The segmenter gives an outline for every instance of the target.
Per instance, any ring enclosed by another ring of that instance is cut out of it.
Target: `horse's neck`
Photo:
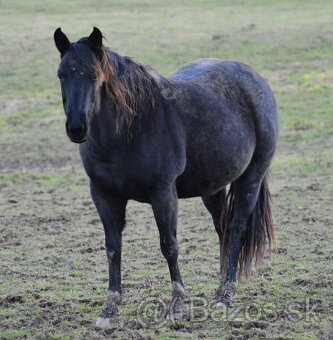
[[[163,125],[163,117],[165,110],[164,108],[165,104],[161,92],[156,95],[156,111],[153,112],[150,104],[145,107],[148,109],[139,116],[135,117],[129,129],[126,123],[121,127],[119,133],[117,133],[116,128],[117,124],[116,119],[116,113],[112,103],[109,102],[105,93],[102,93],[101,101],[99,111],[94,114],[91,123],[91,135],[95,144],[101,148],[115,148],[124,146],[124,144],[135,143],[137,146],[143,138],[145,134],[151,135],[155,135],[154,131],[159,130],[160,126]],[[171,116],[171,111],[167,113]],[[162,90],[165,86],[159,89]]]
[[[137,138],[142,131],[140,131],[140,123],[136,120],[133,123],[130,130],[127,129],[126,123],[121,127],[118,133],[116,127],[117,125],[115,108],[114,110],[113,105],[106,101],[102,100],[101,103],[100,110],[94,114],[92,118],[90,128],[91,126],[90,137],[98,150],[122,147]],[[137,119],[143,119],[143,117],[138,117]]]

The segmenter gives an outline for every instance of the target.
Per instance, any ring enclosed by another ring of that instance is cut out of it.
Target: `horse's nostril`
[[[82,124],[77,124],[73,125],[72,123],[67,121],[65,127],[66,125],[66,129],[70,134],[75,135],[81,135],[87,132],[87,123],[85,122],[80,123]]]

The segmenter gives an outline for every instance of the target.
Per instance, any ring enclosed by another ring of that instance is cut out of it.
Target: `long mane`
[[[106,47],[102,46],[97,52],[98,58],[94,58],[89,47],[84,43],[74,44],[71,48],[78,59],[82,62],[91,67],[93,73],[96,79],[105,89],[108,100],[113,103],[116,115],[116,132],[119,133],[125,128],[127,128],[127,133],[130,133],[130,129],[135,119],[147,112],[154,111],[156,104],[157,84],[152,72],[156,72],[149,68],[133,61],[130,57],[120,55]],[[83,38],[80,42],[84,42]]]

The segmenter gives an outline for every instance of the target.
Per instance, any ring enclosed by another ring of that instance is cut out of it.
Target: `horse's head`
[[[63,105],[66,116],[66,132],[71,141],[77,143],[82,143],[87,139],[90,128],[89,124],[92,116],[99,109],[100,101],[101,81],[100,77],[96,77],[100,63],[102,44],[102,34],[98,28],[94,28],[93,32],[88,37],[80,39],[77,43],[71,43],[59,27],[54,34],[55,44],[61,55],[61,60],[57,74],[59,78],[61,86]]]

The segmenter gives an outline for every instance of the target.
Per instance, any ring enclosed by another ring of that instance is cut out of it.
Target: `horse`
[[[265,249],[274,247],[274,228],[271,210],[271,198],[268,186],[268,173],[278,140],[278,122],[277,105],[272,91],[267,83],[260,75],[247,65],[239,62],[208,58],[186,64],[168,78],[149,68],[104,46],[102,32],[95,26],[91,34],[71,43],[59,27],[54,33],[54,40],[61,59],[57,73],[60,80],[63,106],[66,117],[65,130],[71,142],[78,143],[83,166],[90,180],[90,192],[105,231],[105,246],[109,272],[109,281],[106,302],[95,325],[106,328],[117,315],[122,296],[121,277],[121,242],[125,221],[126,203],[131,200],[150,204],[158,227],[161,251],[168,265],[171,279],[171,299],[166,315],[167,319],[178,320],[182,316],[185,293],[185,288],[178,265],[177,223],[178,199],[200,197],[211,215],[220,244],[220,263],[219,284],[212,300],[218,308],[233,308],[238,275],[249,275],[253,265],[262,262]]]

